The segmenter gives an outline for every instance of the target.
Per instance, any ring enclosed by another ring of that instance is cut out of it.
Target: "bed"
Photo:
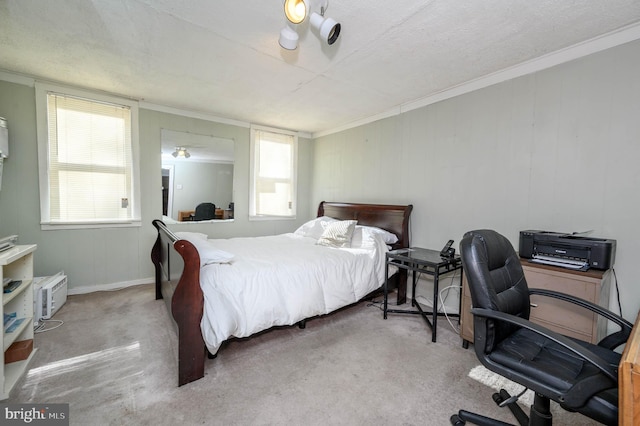
[[[275,236],[211,240],[204,234],[171,231],[162,220],[153,220],[158,236],[150,254],[155,267],[156,300],[164,298],[178,336],[178,386],[203,378],[206,357],[214,358],[224,340],[245,337],[275,326],[299,325],[303,329],[307,320],[353,304],[378,292],[384,283],[384,255],[387,250],[409,247],[409,219],[413,205],[392,205],[320,202],[315,219],[306,223],[293,233]],[[406,270],[398,270],[389,280],[398,290],[398,304],[406,301]],[[171,270],[181,258],[183,265],[179,278],[172,277]]]

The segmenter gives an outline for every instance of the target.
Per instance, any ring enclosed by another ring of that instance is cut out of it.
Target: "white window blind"
[[[297,135],[288,133],[281,133],[258,128],[252,128],[252,172],[253,176],[252,183],[251,217],[283,217],[290,218],[296,216],[296,176],[297,154]]]
[[[138,208],[136,204],[134,174],[134,156],[132,132],[132,111],[129,105],[105,102],[48,91],[46,95],[47,142],[46,147],[46,198],[42,212],[42,222],[52,224],[85,224],[130,222],[136,219]]]

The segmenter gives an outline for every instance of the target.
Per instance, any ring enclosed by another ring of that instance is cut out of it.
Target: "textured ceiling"
[[[639,22],[640,4],[639,0],[575,1],[542,0],[430,1],[406,0],[331,0],[326,14],[342,24],[340,39],[332,46],[322,45],[307,21],[299,26],[300,41],[297,51],[286,51],[278,46],[278,35],[285,22],[281,0],[0,0],[0,69],[41,79],[123,95],[159,105],[204,113],[235,120],[308,132],[322,132],[370,117],[455,86]],[[312,10],[319,10],[319,0],[310,0]]]

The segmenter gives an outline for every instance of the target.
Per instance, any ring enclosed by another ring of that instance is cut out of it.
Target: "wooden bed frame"
[[[178,385],[180,386],[204,377],[204,364],[207,351],[201,332],[200,324],[203,312],[204,299],[200,284],[200,259],[196,248],[188,241],[179,239],[161,220],[156,219],[152,222],[158,232],[157,238],[151,252],[151,259],[155,266],[156,299],[164,299],[173,320],[178,337],[178,348],[179,352],[178,367],[179,372]],[[357,220],[359,225],[376,226],[398,235],[398,242],[393,245],[393,249],[409,247],[409,219],[413,205],[390,205],[323,202],[318,207],[317,216],[328,216],[342,220]],[[390,282],[398,288],[398,303],[404,303],[406,299],[406,270],[401,269]],[[184,263],[181,276],[177,281],[171,279],[170,253],[172,248],[179,254]]]

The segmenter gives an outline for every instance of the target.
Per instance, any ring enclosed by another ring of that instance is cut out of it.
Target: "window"
[[[296,178],[297,156],[297,137],[296,133],[260,127],[251,126],[251,184],[250,215],[251,219],[272,218],[296,218]]]
[[[36,84],[41,205],[41,222],[44,227],[82,227],[140,225],[137,168],[137,106],[135,102],[90,94],[71,89]]]

